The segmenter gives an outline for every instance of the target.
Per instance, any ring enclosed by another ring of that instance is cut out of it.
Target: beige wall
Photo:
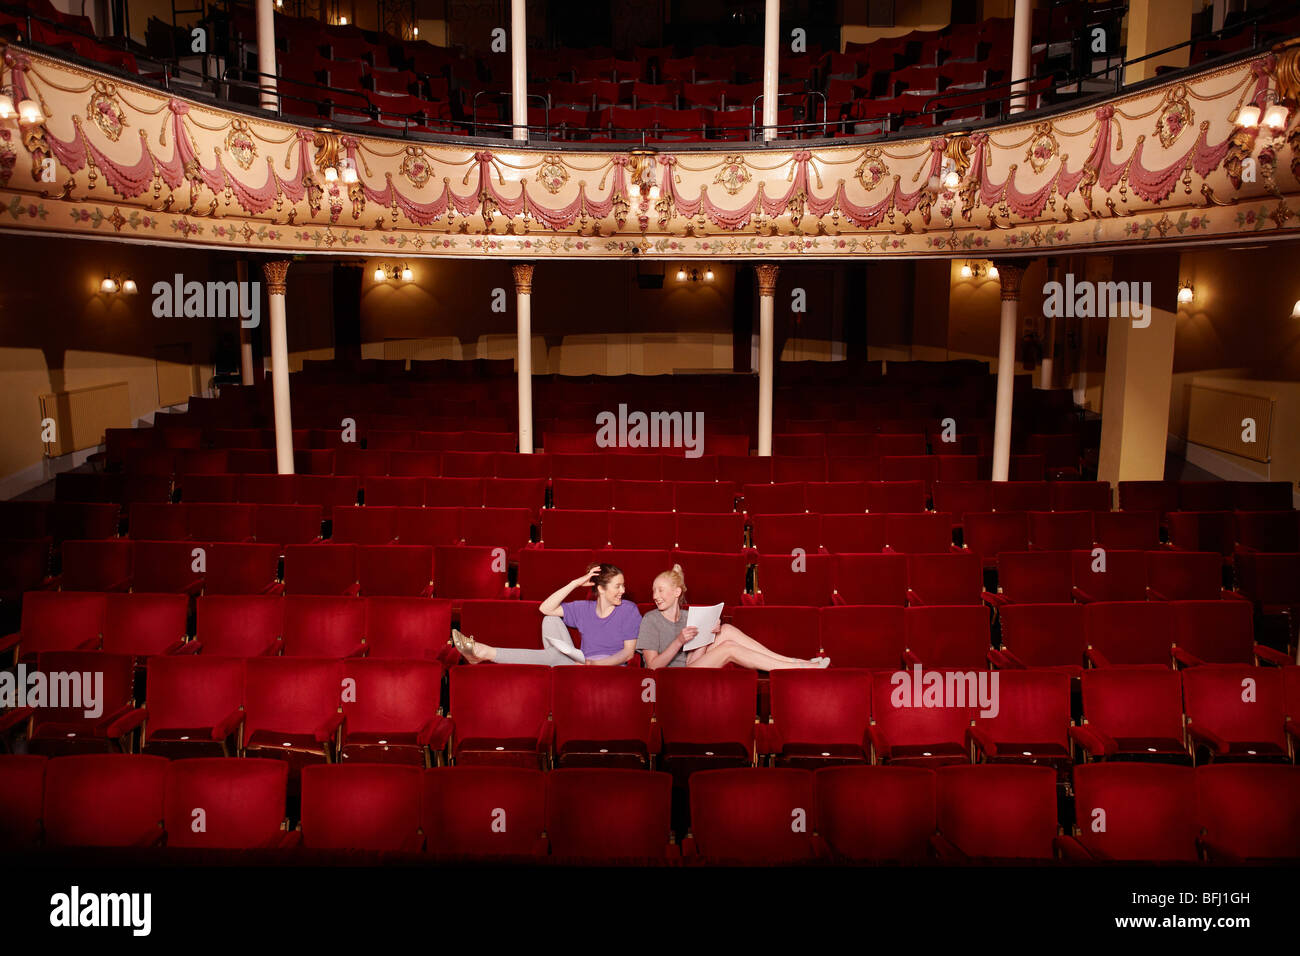
[[[951,20],[952,0],[909,0],[895,5],[895,27],[868,27],[867,0],[846,0],[843,4],[843,18],[841,32],[841,52],[846,42],[868,42],[885,37],[901,36],[914,30],[936,30],[948,25]]]

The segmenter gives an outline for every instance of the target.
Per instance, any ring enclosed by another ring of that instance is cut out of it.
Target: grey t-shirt
[[[679,610],[679,620],[675,623],[671,622],[656,608],[645,614],[641,620],[636,646],[637,651],[651,651],[657,654],[665,651],[687,623],[687,615],[684,609]],[[687,653],[680,650],[667,666],[677,667],[686,666]]]

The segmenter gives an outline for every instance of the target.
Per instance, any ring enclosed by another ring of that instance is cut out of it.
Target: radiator
[[[39,396],[42,419],[53,419],[55,423],[55,441],[44,443],[45,457],[55,457],[102,444],[105,428],[126,428],[131,426],[128,385],[124,381]]]
[[[1188,398],[1187,441],[1265,464],[1270,461],[1270,446],[1271,426],[1275,402],[1274,398],[1195,385],[1188,385]],[[1255,423],[1255,442],[1243,442],[1244,427],[1242,422],[1246,419],[1253,419]]]

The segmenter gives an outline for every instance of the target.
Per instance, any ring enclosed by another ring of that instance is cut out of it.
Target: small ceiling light
[[[18,111],[20,122],[27,124],[38,124],[44,121],[44,117],[39,105],[33,100],[27,99],[20,102],[18,107]]]
[[[109,294],[113,294],[117,292],[119,288],[117,280],[110,276],[106,276],[102,281],[100,287],[101,292]]]
[[[338,180],[339,176],[337,168],[330,166],[324,168],[324,176],[326,181],[332,183]]]
[[[1236,125],[1245,128],[1254,128],[1258,126],[1261,118],[1261,111],[1259,107],[1255,105],[1245,105],[1238,111],[1236,119]]]
[[[342,178],[344,183],[349,184],[357,183],[358,176],[355,168],[350,164],[345,166],[342,172]]]
[[[1180,288],[1177,295],[1177,300],[1179,304],[1188,304],[1192,302],[1194,298],[1194,291],[1193,286],[1189,283],[1185,283]]]
[[[125,294],[132,295],[136,294],[138,290],[136,283],[132,278],[127,278],[122,283],[122,290]]]
[[[1287,125],[1288,111],[1286,107],[1279,103],[1273,103],[1265,112],[1263,118],[1263,125],[1276,133],[1284,129]]]
[[[967,263],[962,265],[960,269],[960,278],[967,279],[971,278],[973,274],[971,266]]]
[[[403,281],[411,281],[413,277],[413,273],[409,266],[404,266],[401,272],[401,277]]]
[[[15,114],[15,109],[13,100],[11,96],[7,94],[0,94],[0,120],[6,120],[12,118]]]

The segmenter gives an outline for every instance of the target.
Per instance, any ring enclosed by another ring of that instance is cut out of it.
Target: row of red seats
[[[101,650],[107,655],[129,655],[139,664],[156,655],[201,653],[206,656],[248,657],[271,655],[347,657],[364,653],[369,658],[454,661],[456,655],[448,650],[453,607],[449,600],[399,597],[331,598],[304,596],[206,594],[197,598],[194,637],[189,639],[189,601],[185,594],[76,592],[35,592],[24,609],[21,631],[0,643],[0,654],[15,647],[18,660],[30,661],[42,653]],[[470,612],[470,625],[480,626],[485,612]],[[535,618],[530,627],[534,637],[541,631]],[[480,602],[496,608],[499,602]]]
[[[230,849],[363,850],[460,858],[564,859],[645,864],[677,858],[671,827],[671,780],[667,775],[628,770],[560,770],[550,774],[513,768],[313,767],[304,774],[300,830],[287,831],[285,767],[272,761],[166,760],[104,754],[47,761],[37,757],[0,757],[2,843],[9,849],[70,846]],[[915,768],[843,767],[817,770],[719,770],[698,774],[691,780],[692,831],[681,843],[680,852],[701,862],[788,863],[828,858],[859,861],[1074,860],[1235,863],[1300,858],[1300,826],[1291,810],[1300,796],[1300,769],[1223,765],[1195,769],[1096,763],[1074,769],[1076,824],[1070,836],[1061,834],[1053,775],[1043,768],[988,766],[929,771]],[[1089,825],[1097,809],[1106,813],[1106,827]],[[195,808],[204,809],[205,827],[193,826]]]
[[[761,686],[755,671],[744,669],[547,668],[523,664],[451,668],[448,716],[439,711],[442,665],[436,661],[358,657],[158,655],[148,658],[145,707],[134,706],[134,657],[100,652],[42,652],[34,661],[40,672],[103,674],[101,712],[89,717],[81,706],[34,705],[5,712],[0,733],[26,722],[30,750],[51,755],[133,748],[138,727],[142,751],[173,756],[223,755],[278,756],[296,765],[342,760],[428,764],[442,750],[459,765],[652,767],[656,762],[674,772],[753,763],[763,756],[779,765],[810,766],[856,761],[931,766],[972,761],[1034,763],[1066,769],[1076,760],[1076,747],[1097,758],[1114,757],[1293,761],[1300,713],[1300,668],[1210,664],[1182,669],[1134,664],[1081,671],[1083,724],[1072,722],[1070,674],[1060,669],[986,669],[964,662],[925,664],[908,650],[884,669],[778,670]],[[927,672],[939,675],[938,698],[923,705],[919,678]],[[915,698],[899,698],[900,682],[915,680]],[[922,609],[929,619],[955,609]]]

